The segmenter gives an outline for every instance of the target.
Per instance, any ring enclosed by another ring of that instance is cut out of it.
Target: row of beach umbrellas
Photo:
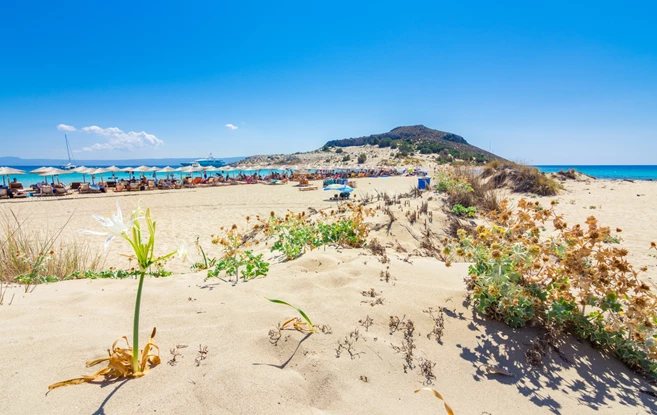
[[[169,166],[163,167],[151,167],[143,165],[138,167],[121,167],[113,166],[98,168],[81,166],[70,170],[65,170],[52,167],[43,167],[30,171],[31,174],[37,174],[43,177],[51,177],[59,181],[59,175],[73,173],[81,173],[84,181],[87,174],[92,176],[92,180],[95,175],[99,175],[102,182],[102,174],[122,172],[137,173],[165,173],[168,175],[172,173],[191,173],[204,171],[205,172],[221,172],[228,173],[234,171],[254,171],[267,170],[294,171],[298,174],[310,174],[311,170],[333,171],[344,170],[364,170],[390,168],[382,166],[365,166],[351,167],[343,166],[321,167],[315,167],[310,165],[300,167],[296,165],[270,166],[251,165],[238,168],[227,166],[220,167],[206,166],[186,166],[175,168]],[[8,167],[0,167],[0,174],[5,184],[5,178],[9,178],[10,175],[17,175],[26,174],[24,170]]]

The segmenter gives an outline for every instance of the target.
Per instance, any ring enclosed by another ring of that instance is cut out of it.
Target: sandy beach
[[[258,249],[271,264],[268,276],[232,285],[219,279],[205,279],[205,272],[190,272],[189,265],[171,261],[165,267],[175,273],[167,278],[148,278],[145,282],[140,330],[142,343],[155,326],[162,363],[142,378],[64,387],[48,392],[48,384],[94,372],[83,363],[103,355],[114,340],[131,333],[136,280],[78,280],[39,285],[27,295],[20,286],[10,287],[0,311],[3,329],[0,348],[7,357],[0,369],[0,414],[184,414],[428,414],[445,413],[442,404],[428,392],[412,393],[428,382],[417,367],[405,371],[403,356],[394,349],[404,339],[399,331],[390,334],[390,316],[413,320],[416,331],[415,359],[434,362],[432,387],[441,393],[456,414],[648,414],[657,412],[657,399],[639,391],[653,387],[622,363],[573,338],[560,348],[564,356],[548,355],[542,369],[526,364],[524,353],[539,329],[528,327],[515,330],[483,316],[465,304],[467,263],[455,263],[449,268],[435,258],[413,255],[425,220],[409,225],[400,209],[399,218],[386,233],[382,212],[367,221],[376,228],[367,239],[377,238],[386,246],[390,264],[385,264],[368,250],[322,247],[289,262],[262,246]],[[0,203],[0,210],[13,212],[33,227],[57,229],[71,219],[61,236],[61,242],[83,242],[93,249],[103,250],[103,238],[81,235],[77,229],[99,229],[91,214],[111,214],[117,199],[125,214],[138,205],[150,208],[158,226],[156,251],[164,253],[186,243],[193,261],[200,260],[194,246],[197,237],[210,256],[220,256],[221,250],[209,242],[222,226],[246,226],[245,217],[336,208],[336,202],[323,190],[302,192],[290,184],[283,186],[252,185],[68,197],[49,200],[18,200]],[[620,245],[628,249],[630,263],[649,268],[643,277],[654,282],[657,277],[657,259],[648,248],[657,237],[653,224],[657,219],[657,182],[568,181],[559,196],[535,198],[546,205],[558,199],[556,209],[570,223],[583,223],[590,214],[597,217],[602,225],[622,228]],[[282,299],[302,308],[318,324],[330,326],[330,333],[305,334],[286,330],[276,346],[270,343],[269,330],[296,314],[292,309],[267,302],[265,297]],[[417,177],[359,179],[354,193],[359,199],[382,192],[401,195],[417,184]],[[446,219],[441,196],[425,192],[422,198],[408,199],[412,207],[428,201],[433,220],[430,225],[439,235]],[[129,268],[127,243],[118,239],[107,249],[105,267]],[[425,310],[445,308],[445,327],[441,341],[427,337],[435,324]],[[336,357],[336,347],[346,339],[353,349]],[[372,299],[362,294],[373,289],[382,304],[372,304]],[[387,267],[392,278],[387,282],[380,277]],[[169,364],[176,345],[181,355]],[[490,373],[490,367],[502,369],[506,374]],[[523,196],[505,192],[515,202]],[[361,323],[370,317],[369,328]]]

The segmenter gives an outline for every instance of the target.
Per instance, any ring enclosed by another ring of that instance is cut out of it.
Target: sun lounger
[[[68,190],[64,187],[55,187],[54,190],[54,195],[57,196],[64,196],[68,195]]]
[[[318,187],[316,186],[308,186],[304,187],[300,187],[299,190],[302,191],[309,191],[318,190]]]
[[[23,188],[23,186],[21,182],[10,182],[10,189],[15,190],[22,190]]]
[[[41,191],[39,195],[42,196],[54,196],[54,194],[51,186],[41,186]]]
[[[121,192],[126,191],[126,189],[125,185],[121,183],[117,183],[114,188],[114,192]]]
[[[127,190],[130,191],[139,191],[140,189],[140,184],[136,182],[129,182]]]
[[[81,194],[84,193],[91,193],[90,185],[89,183],[83,182],[84,183],[79,183],[78,190]]]
[[[3,188],[1,189],[0,190],[0,198],[9,198],[9,196],[8,189]]]

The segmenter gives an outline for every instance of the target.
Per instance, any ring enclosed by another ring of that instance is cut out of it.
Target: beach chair
[[[79,193],[83,194],[86,193],[91,193],[90,184],[86,182],[82,182],[84,183],[79,183],[78,189]]]
[[[40,196],[52,196],[54,195],[53,190],[51,186],[49,186],[45,185],[41,187],[41,191]]]
[[[0,190],[0,198],[9,198],[9,196],[8,189],[4,188],[3,188],[1,189]]]
[[[54,195],[57,196],[64,196],[68,195],[68,189],[67,191],[66,187],[60,186],[56,186],[54,189]]]
[[[114,188],[114,192],[122,192],[126,190],[126,189],[125,185],[121,183],[117,183]]]
[[[137,182],[129,182],[127,190],[130,191],[139,191],[140,189],[140,184]]]
[[[10,182],[10,187],[8,187],[12,190],[22,190],[23,188],[23,186],[21,182]]]

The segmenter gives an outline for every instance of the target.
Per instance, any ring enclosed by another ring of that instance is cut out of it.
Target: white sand
[[[428,393],[412,394],[424,381],[416,368],[404,374],[402,357],[390,345],[401,345],[402,333],[388,334],[389,316],[408,317],[416,323],[416,356],[436,362],[434,387],[445,397],[457,414],[541,414],[545,413],[612,414],[656,413],[656,399],[637,391],[648,386],[622,364],[575,340],[561,349],[573,364],[550,355],[544,368],[534,368],[525,363],[524,353],[538,332],[531,328],[514,330],[478,315],[464,306],[466,263],[447,268],[434,258],[411,257],[411,263],[402,261],[407,255],[388,248],[394,284],[381,281],[378,274],[387,267],[365,250],[321,248],[290,262],[281,263],[267,253],[272,262],[269,276],[233,287],[217,278],[204,282],[204,273],[190,273],[187,266],[172,263],[167,267],[179,272],[169,277],[145,281],[140,332],[142,345],[154,325],[159,329],[156,340],[164,363],[140,379],[102,384],[85,384],[57,389],[46,395],[48,384],[92,372],[83,362],[101,356],[116,338],[131,334],[136,280],[79,280],[39,286],[29,295],[15,287],[6,296],[16,293],[13,304],[0,307],[3,328],[0,347],[6,357],[0,368],[0,414],[135,414],[140,413],[267,414],[444,414],[443,404]],[[197,234],[212,256],[221,252],[208,241],[220,226],[243,225],[244,216],[334,206],[335,202],[326,201],[329,192],[301,192],[292,186],[244,186],[118,195],[124,211],[140,201],[143,207],[151,207],[158,224],[158,252],[165,252],[185,241],[191,249]],[[623,228],[623,241],[636,265],[650,265],[649,276],[654,279],[656,259],[648,255],[649,240],[657,239],[654,226],[657,183],[596,182],[568,184],[558,207],[570,222],[581,221],[593,213],[605,224]],[[62,240],[81,240],[102,248],[102,240],[75,233],[78,228],[98,229],[90,214],[108,214],[114,207],[114,198],[92,197],[1,204],[40,226],[58,227],[74,214]],[[306,338],[299,332],[287,332],[276,347],[269,343],[267,331],[294,314],[294,310],[265,301],[264,296],[283,299],[303,308],[316,324],[330,324],[333,334],[314,334]],[[357,192],[373,194],[375,190],[407,192],[414,178],[360,179]],[[401,212],[388,237],[383,229],[373,236],[410,247],[413,241],[404,224],[420,235],[423,224],[407,225]],[[434,324],[422,309],[448,307],[442,345],[425,337]],[[352,360],[347,353],[336,359],[336,344],[358,328],[361,338],[352,345],[360,354]],[[128,251],[124,240],[110,245],[107,266],[127,267],[127,261],[118,254]],[[360,292],[373,288],[382,294],[384,305],[369,306]],[[515,377],[483,374],[483,363],[509,370]],[[187,344],[177,365],[166,365],[175,344]],[[439,197],[430,202],[436,227],[441,221]],[[195,365],[199,345],[208,346],[207,359]],[[368,331],[358,323],[369,315],[375,321]]]

